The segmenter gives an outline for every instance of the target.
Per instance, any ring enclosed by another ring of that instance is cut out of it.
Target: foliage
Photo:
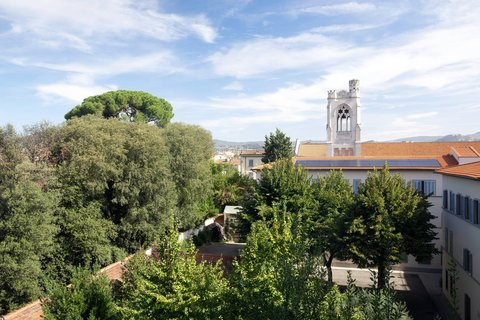
[[[192,245],[184,252],[176,238],[176,233],[172,232],[158,244],[158,261],[144,256],[136,256],[127,266],[128,271],[124,277],[124,284],[122,288],[124,296],[121,302],[121,311],[123,318],[148,320],[149,319],[220,319],[225,305],[223,301],[228,284],[219,265],[197,264]]]
[[[392,176],[386,166],[383,170],[370,172],[365,182],[360,186],[356,200],[355,215],[349,233],[352,239],[350,246],[353,260],[361,266],[371,267],[376,266],[378,270],[378,284],[381,289],[385,285],[386,271],[392,264],[399,262],[400,256],[403,252],[426,259],[431,257],[437,251],[431,243],[436,237],[430,228],[434,227],[429,222],[432,217],[428,210],[429,205],[415,190],[411,185],[405,185],[404,180],[397,174]],[[412,235],[408,228],[413,228],[417,233]],[[423,225],[415,226],[420,221]]]
[[[76,270],[69,286],[62,284],[51,284],[48,292],[49,296],[49,300],[43,304],[44,316],[46,320],[80,320],[84,319],[93,320],[97,319],[108,320],[120,319],[115,303],[111,285],[109,280],[106,276],[100,275],[93,276],[89,270],[83,269]]]
[[[223,212],[225,205],[237,205],[242,206],[245,202],[248,195],[252,193],[256,185],[255,181],[250,177],[240,174],[234,167],[229,164],[216,164],[211,161],[211,169],[213,177],[213,186],[214,194],[213,194],[215,206],[218,208],[219,212]]]
[[[169,166],[175,186],[177,197],[177,206],[179,213],[177,216],[177,222],[181,229],[187,229],[194,226],[208,214],[209,209],[208,202],[212,196],[212,176],[210,166],[210,160],[213,154],[213,142],[210,133],[198,126],[179,123],[172,123],[166,127],[165,132],[166,142],[170,156]]]
[[[260,219],[260,217],[258,209],[263,205],[271,207],[279,203],[285,205],[287,212],[295,213],[299,212],[312,205],[311,184],[306,171],[300,167],[295,167],[292,161],[285,159],[276,162],[271,168],[265,168],[262,172],[257,188],[256,192],[249,203],[247,201],[245,210],[248,215],[248,218],[254,221]],[[264,211],[263,214],[268,214],[270,211]],[[268,219],[271,217],[263,216]]]
[[[330,290],[325,297],[322,303],[323,307],[320,319],[334,319],[357,320],[405,320],[410,319],[404,303],[397,301],[392,287],[388,284],[386,288],[378,290],[360,289],[356,287],[354,282],[349,273],[347,281],[347,286],[343,292],[339,291],[338,287],[334,286]]]
[[[51,161],[53,147],[59,138],[58,133],[58,127],[53,126],[51,123],[45,121],[24,127],[24,133],[22,137],[22,145],[24,152],[32,163],[38,164],[40,163],[45,164]]]
[[[81,104],[76,106],[65,115],[65,119],[69,120],[75,117],[79,117],[87,115],[93,115],[108,118],[119,118],[126,121],[141,122],[145,123],[150,122],[154,122],[158,127],[163,127],[170,121],[173,116],[172,107],[166,100],[154,96],[148,93],[139,91],[117,90],[86,98]]]
[[[233,277],[234,290],[232,299],[234,305],[230,308],[242,319],[311,319],[318,318],[320,302],[327,288],[320,270],[320,262],[318,258],[308,254],[309,245],[301,219],[295,217],[285,211],[285,207],[276,206],[273,208],[265,208],[273,218],[269,221],[259,221],[253,224],[252,231],[248,237],[247,244],[235,269]]]
[[[314,240],[315,252],[322,252],[325,264],[328,274],[328,280],[332,283],[332,272],[331,265],[334,258],[343,259],[348,259],[348,252],[349,236],[347,232],[350,224],[351,212],[353,208],[354,200],[352,190],[350,184],[345,180],[342,171],[331,171],[328,175],[319,179],[312,184],[314,203],[314,209],[310,211],[309,217],[310,237]]]
[[[65,261],[72,265],[80,265],[91,268],[95,265],[107,265],[123,257],[119,250],[116,250],[112,243],[116,235],[115,226],[110,220],[103,218],[102,213],[99,206],[92,203],[83,208],[66,209],[61,212],[58,221],[61,230],[58,236],[58,242],[60,243]]]
[[[151,244],[165,226],[166,219],[174,211],[176,198],[169,167],[169,157],[162,131],[155,127],[144,124],[130,124],[111,119],[107,120],[94,117],[84,117],[71,120],[61,130],[61,140],[56,148],[57,166],[56,172],[59,181],[62,198],[62,205],[67,209],[75,210],[79,212],[83,210],[94,211],[101,207],[102,216],[92,212],[88,215],[91,219],[104,218],[114,223],[116,232],[115,245],[130,252],[136,251],[140,246]],[[105,222],[91,220],[91,224],[102,225],[108,229]],[[107,238],[113,233],[105,231]]]
[[[53,192],[48,193],[36,182],[32,180],[30,175],[25,175],[21,169],[23,159],[20,136],[19,137],[10,125],[5,128],[0,128],[0,258],[0,308],[3,312],[39,297],[42,293],[42,285],[44,278],[42,271],[55,249],[54,238],[57,229],[53,222],[54,216],[57,209],[57,199]]]
[[[262,162],[265,163],[275,162],[281,159],[291,159],[293,155],[293,150],[292,143],[289,137],[285,135],[282,131],[277,128],[275,134],[271,132],[269,136],[265,136],[264,148],[265,154],[262,158]]]

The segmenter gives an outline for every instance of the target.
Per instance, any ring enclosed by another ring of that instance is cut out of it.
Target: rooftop
[[[436,172],[441,174],[457,176],[466,178],[479,179],[480,181],[480,161],[476,162],[462,165],[453,166],[437,170]]]

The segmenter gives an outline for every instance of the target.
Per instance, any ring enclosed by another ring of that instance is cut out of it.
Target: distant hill
[[[395,142],[409,141],[418,142],[441,142],[464,141],[480,141],[480,131],[472,134],[467,135],[455,134],[451,134],[443,136],[419,136],[409,137],[392,140],[390,141]],[[213,139],[216,151],[231,150],[259,150],[263,149],[264,141],[239,142],[235,142]],[[309,141],[313,143],[318,141]],[[306,141],[302,141],[304,143],[308,141]],[[370,142],[375,142],[373,141],[367,141]]]
[[[263,149],[263,146],[264,142],[262,141],[240,142],[222,141],[224,140],[213,139],[216,151],[227,150],[258,150]]]
[[[479,132],[467,135],[455,134],[451,134],[443,136],[419,136],[396,139],[391,141],[398,142],[404,141],[425,142],[441,142],[464,141],[480,141],[480,132]]]

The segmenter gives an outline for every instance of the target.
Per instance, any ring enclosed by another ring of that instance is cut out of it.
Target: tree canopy
[[[348,245],[349,241],[348,229],[351,222],[351,213],[354,204],[354,200],[351,185],[345,180],[342,171],[331,171],[328,175],[319,179],[312,184],[312,193],[314,201],[313,209],[309,211],[308,217],[310,229],[310,236],[314,242],[315,250],[323,253],[324,261],[328,274],[328,280],[332,282],[332,271],[331,266],[334,258],[345,260],[349,257]]]
[[[69,120],[75,117],[79,117],[92,114],[98,116],[106,118],[117,118],[134,122],[154,122],[158,127],[163,127],[170,121],[173,116],[172,107],[170,103],[163,99],[154,96],[148,93],[140,91],[117,90],[86,98],[81,104],[76,106],[65,115],[65,119]]]
[[[406,184],[399,174],[391,175],[387,166],[383,170],[370,172],[364,183],[360,185],[355,205],[354,216],[349,232],[351,238],[350,245],[353,260],[362,267],[378,267],[378,287],[383,287],[387,281],[386,272],[392,265],[399,262],[401,254],[410,254],[414,256],[420,261],[429,261],[437,251],[432,242],[435,238],[434,226],[430,222],[433,216],[428,209],[430,205],[425,198],[418,194],[411,184]]]
[[[262,163],[267,163],[274,162],[281,159],[290,159],[293,155],[293,150],[292,143],[289,137],[285,135],[282,131],[277,128],[275,133],[270,133],[270,135],[265,137],[264,148],[265,154],[262,158]]]

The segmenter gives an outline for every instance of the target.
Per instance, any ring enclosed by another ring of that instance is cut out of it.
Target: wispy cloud
[[[71,47],[82,48],[89,50],[92,43],[113,37],[117,40],[126,39],[137,36],[143,36],[163,41],[171,41],[191,35],[196,36],[206,42],[214,42],[217,33],[206,17],[202,15],[186,16],[162,12],[153,1],[137,3],[129,0],[106,0],[102,1],[90,0],[42,0],[32,1],[2,0],[0,4],[0,16],[11,23],[13,31],[18,34],[32,34],[44,41],[58,41],[58,37]]]
[[[232,82],[223,87],[222,90],[235,91],[242,91],[244,88],[241,82],[237,81],[233,81],[235,82]]]
[[[63,81],[47,84],[39,85],[35,88],[39,96],[44,100],[48,101],[60,99],[66,100],[70,102],[77,103],[81,102],[86,97],[103,93],[109,91],[118,89],[118,87],[114,85],[100,86],[93,83],[90,78],[83,76],[71,76]]]
[[[375,10],[376,6],[374,4],[370,3],[348,2],[337,4],[323,5],[313,6],[301,9],[300,11],[304,13],[309,13],[327,15],[351,14],[363,13],[367,11]]]

